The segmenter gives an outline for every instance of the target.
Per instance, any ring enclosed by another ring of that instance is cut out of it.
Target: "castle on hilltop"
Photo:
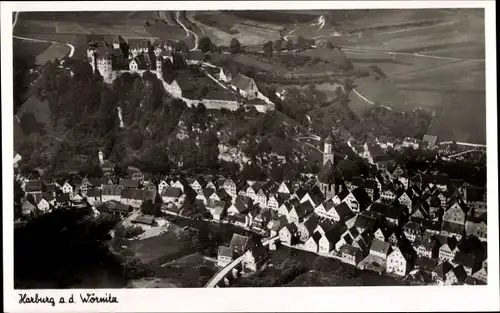
[[[103,78],[104,82],[111,83],[117,76],[121,72],[140,72],[148,70],[155,72],[160,78],[163,74],[163,61],[169,58],[172,62],[172,43],[168,40],[163,42],[159,40],[155,40],[152,44],[149,40],[143,39],[130,39],[128,42],[120,36],[116,36],[111,45],[103,39],[94,39],[89,41],[87,52],[87,58],[91,66],[94,73],[98,71]]]

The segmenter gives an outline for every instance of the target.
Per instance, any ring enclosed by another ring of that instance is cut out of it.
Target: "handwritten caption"
[[[75,301],[74,295],[72,294],[68,297],[60,297],[58,303],[56,300],[57,298],[46,296],[41,296],[37,293],[34,295],[29,296],[24,293],[20,295],[19,304],[36,304],[40,303],[53,305],[54,307],[57,303],[61,304],[76,303],[92,303],[90,304],[99,303],[118,303],[117,298],[110,293],[106,293],[105,295],[100,295],[93,293],[79,293],[79,302]]]

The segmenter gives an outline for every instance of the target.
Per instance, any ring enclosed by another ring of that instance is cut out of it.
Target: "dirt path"
[[[182,39],[184,39],[190,36],[191,33],[194,37],[194,47],[189,51],[193,51],[198,49],[198,35],[194,32],[188,29],[180,20],[180,13],[178,10],[176,13],[176,20],[181,27],[186,31],[186,36]]]

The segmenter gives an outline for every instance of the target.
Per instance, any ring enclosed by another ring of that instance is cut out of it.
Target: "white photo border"
[[[397,311],[456,311],[499,310],[499,305],[498,227],[498,184],[496,68],[496,21],[494,1],[261,1],[232,2],[228,1],[180,1],[88,2],[43,2],[1,2],[1,54],[2,92],[3,200],[4,312],[98,312],[102,311],[125,312],[187,312],[202,311],[206,312],[311,311],[342,311],[346,312],[367,310],[380,312]],[[11,209],[13,200],[13,168],[12,163],[13,141],[13,90],[12,11],[92,11],[191,10],[207,10],[222,9],[233,10],[256,9],[282,9],[286,5],[286,9],[386,9],[393,8],[410,9],[433,8],[485,8],[485,15],[487,131],[488,241],[488,286],[369,287],[317,287],[269,288],[225,288],[205,289],[201,288],[61,290],[14,290],[13,273],[13,213]],[[58,301],[60,297],[73,294],[76,301],[80,293],[95,292],[102,296],[109,292],[118,298],[119,304],[73,304],[19,304],[19,293],[54,297]]]

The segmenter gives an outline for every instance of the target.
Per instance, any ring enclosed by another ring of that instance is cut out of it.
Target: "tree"
[[[240,52],[241,50],[241,44],[236,38],[232,38],[229,45],[229,50],[231,54],[236,54]]]
[[[139,130],[133,130],[130,135],[128,139],[129,144],[132,149],[136,150],[140,149],[143,143],[143,137]]]
[[[161,211],[161,205],[157,203],[156,204],[150,199],[146,200],[148,201],[143,202],[143,203],[141,206],[141,210],[143,214],[157,216],[155,217],[161,216],[162,212]]]
[[[279,39],[277,40],[273,43],[273,49],[276,51],[280,51],[282,49],[283,41],[284,40]]]
[[[273,44],[270,40],[263,45],[263,50],[264,54],[266,57],[271,58],[273,53]]]
[[[206,36],[202,37],[201,37],[198,42],[198,48],[203,52],[208,52],[212,50],[213,46],[213,44],[210,38]]]
[[[294,49],[294,45],[292,41],[288,40],[285,42],[285,46],[284,48],[289,51]]]
[[[306,48],[307,44],[306,39],[304,37],[300,36],[299,36],[297,40],[297,48],[300,50],[302,50]]]
[[[189,49],[186,43],[182,40],[179,40],[174,47],[174,51],[180,53],[188,53],[189,51]]]

